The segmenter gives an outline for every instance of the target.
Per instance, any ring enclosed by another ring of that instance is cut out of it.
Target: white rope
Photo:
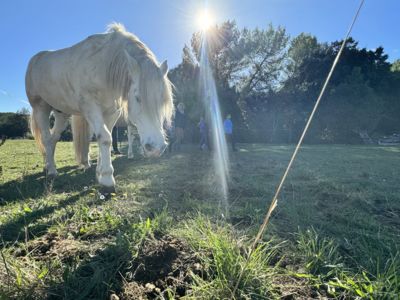
[[[239,275],[239,277],[234,288],[232,292],[232,297],[235,298],[234,296],[242,278],[243,274],[245,270],[248,266],[250,258],[254,251],[258,242],[261,238],[266,228],[273,210],[276,208],[278,201],[278,197],[288,174],[296,157],[300,147],[306,134],[323,95],[330,80],[334,70],[338,62],[347,41],[354,25],[359,15],[359,13],[364,3],[364,0],[361,1],[343,41],[330,70],[319,95],[317,99],[313,109],[307,122],[300,138],[293,153],[288,165],[285,171],[274,195],[263,222],[250,249],[246,262],[244,266]]]

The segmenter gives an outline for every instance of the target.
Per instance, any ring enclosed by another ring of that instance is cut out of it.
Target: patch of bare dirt
[[[171,236],[165,236],[158,239],[150,239],[145,242],[126,277],[126,281],[123,286],[123,291],[120,296],[120,299],[156,299],[165,296],[169,293],[173,295],[176,300],[185,295],[189,292],[189,286],[192,281],[192,273],[202,275],[203,269],[198,258],[196,256],[183,241]]]
[[[281,294],[280,299],[285,300],[294,300],[325,299],[329,299],[325,295],[321,295],[319,292],[314,290],[308,282],[307,278],[298,278],[291,276],[285,275],[275,277],[274,283],[279,289]]]
[[[63,239],[58,236],[54,234],[49,233],[38,239],[31,241],[28,245],[27,250],[23,249],[17,249],[14,253],[15,257],[24,256],[28,254],[39,259],[47,259],[50,257],[61,257],[62,261],[66,262],[75,257],[83,257],[88,251],[89,247],[88,243],[73,239]]]

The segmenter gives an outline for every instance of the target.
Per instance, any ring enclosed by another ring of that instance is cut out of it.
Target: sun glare
[[[215,20],[213,15],[208,11],[206,10],[204,10],[200,12],[197,17],[197,25],[200,30],[204,31],[208,30],[211,26],[215,24]]]

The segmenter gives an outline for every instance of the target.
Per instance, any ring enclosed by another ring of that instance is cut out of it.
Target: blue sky
[[[15,111],[22,107],[28,107],[24,86],[25,70],[30,57],[39,51],[67,47],[94,33],[103,32],[108,24],[114,21],[123,23],[128,30],[139,36],[153,51],[161,62],[167,58],[171,69],[179,63],[183,46],[190,41],[191,34],[196,30],[196,16],[203,5],[203,1],[186,0],[71,0],[65,1],[51,0],[1,0],[0,5],[0,111]],[[208,3],[218,23],[228,19],[237,21],[239,27],[264,27],[270,23],[284,26],[292,37],[302,32],[312,33],[321,41],[334,41],[342,38],[358,5],[359,0],[215,0]],[[364,7],[352,35],[359,42],[360,46],[372,49],[382,45],[385,49],[391,61],[400,58],[400,26],[397,18],[400,11],[400,0],[366,0]]]

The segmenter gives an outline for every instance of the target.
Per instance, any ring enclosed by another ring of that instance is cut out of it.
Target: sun
[[[215,19],[213,15],[207,10],[204,10],[200,12],[197,17],[197,25],[199,29],[203,31],[207,31],[211,26],[215,24]]]

